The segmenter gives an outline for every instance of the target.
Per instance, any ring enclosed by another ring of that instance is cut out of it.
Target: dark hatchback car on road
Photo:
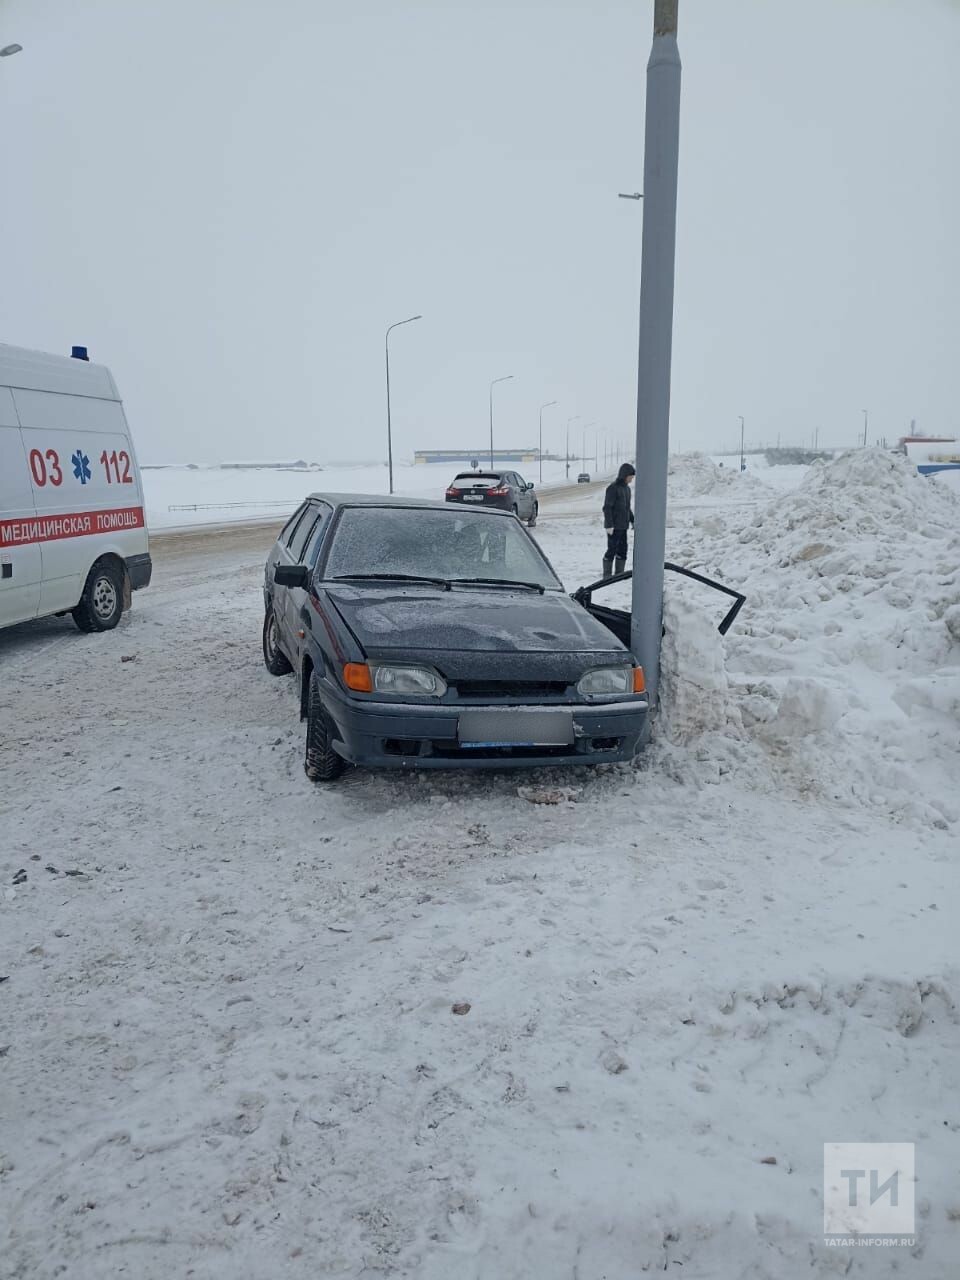
[[[471,506],[483,506],[511,512],[527,523],[530,528],[535,526],[538,514],[538,504],[534,484],[526,481],[514,471],[462,472],[456,476],[446,490],[446,501]]]
[[[599,622],[588,607],[569,597],[536,542],[510,514],[414,500],[312,494],[284,527],[265,565],[263,649],[270,673],[298,675],[301,718],[307,721],[305,769],[312,780],[333,781],[347,763],[414,768],[589,764],[630,759],[638,748],[648,710],[642,672],[615,630],[628,635],[616,621]]]

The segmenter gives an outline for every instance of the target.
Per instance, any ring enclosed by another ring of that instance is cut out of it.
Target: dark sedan
[[[538,502],[533,482],[528,482],[514,471],[487,471],[483,472],[462,472],[456,476],[446,490],[445,501],[471,506],[480,505],[510,512],[527,522],[529,527],[535,527],[538,514]]]
[[[642,673],[625,644],[584,605],[570,598],[534,539],[508,514],[413,500],[313,494],[286,524],[266,563],[263,656],[271,674],[297,674],[301,716],[307,723],[305,768],[311,780],[333,781],[347,763],[412,768],[590,764],[631,759],[638,747],[648,713]]]

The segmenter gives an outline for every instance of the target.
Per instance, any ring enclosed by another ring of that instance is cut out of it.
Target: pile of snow
[[[733,496],[742,497],[747,492],[761,494],[766,488],[762,480],[750,471],[740,473],[738,457],[727,460],[730,465],[719,465],[702,453],[696,452],[671,456],[668,471],[669,498],[675,501],[706,496]]]
[[[671,632],[669,607],[664,655],[664,692],[678,705],[665,716],[665,743],[689,742],[703,726],[697,758],[710,761],[710,774],[736,767],[770,770],[777,786],[787,782],[806,794],[876,807],[899,820],[944,827],[960,819],[955,783],[960,759],[960,503],[950,490],[921,478],[907,462],[878,450],[862,450],[813,467],[800,488],[758,509],[711,516],[706,540],[703,517],[673,531],[668,556],[742,588],[749,600],[724,644],[727,659],[720,673],[685,619],[682,626],[693,639],[680,647]],[[701,685],[705,708],[699,716],[684,705],[684,691]],[[724,717],[716,707],[725,679],[729,681],[729,709]],[[670,590],[687,600],[691,589],[684,583]],[[702,474],[704,468],[694,462],[690,474]]]

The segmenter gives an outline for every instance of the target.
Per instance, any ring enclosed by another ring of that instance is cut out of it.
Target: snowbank
[[[960,819],[955,782],[960,763],[956,689],[960,676],[960,502],[947,487],[930,484],[908,462],[878,450],[862,450],[813,467],[799,489],[750,512],[691,519],[682,529],[675,528],[668,555],[741,587],[749,599],[725,645],[725,672],[717,673],[700,648],[679,651],[667,617],[664,688],[682,706],[683,681],[710,679],[703,730],[713,734],[708,753],[714,767],[731,756],[741,759],[746,744],[762,750],[762,764],[809,795],[868,804],[897,818],[942,827]],[[715,703],[726,677],[731,708],[722,731]],[[679,472],[682,485],[710,474],[696,459]],[[689,740],[690,713],[682,709],[680,740]],[[667,711],[667,738],[676,740]],[[671,588],[687,599],[685,588]]]
[[[739,497],[760,495],[768,491],[767,487],[751,468],[741,473],[739,466],[739,458],[728,458],[723,466],[701,453],[695,452],[671,456],[668,468],[669,497],[675,501],[696,497],[713,496]]]

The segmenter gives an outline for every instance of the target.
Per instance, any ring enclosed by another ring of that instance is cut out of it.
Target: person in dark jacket
[[[630,485],[635,477],[635,468],[629,463],[623,463],[619,469],[616,480],[607,487],[603,506],[604,526],[607,537],[607,550],[603,562],[603,578],[610,578],[614,572],[618,574],[624,572],[627,556],[627,531],[634,522],[631,500]]]

